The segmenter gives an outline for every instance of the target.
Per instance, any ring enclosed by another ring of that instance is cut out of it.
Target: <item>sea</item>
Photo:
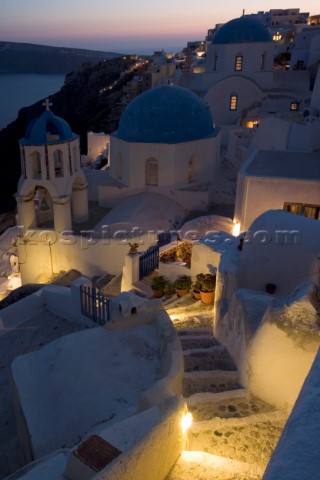
[[[64,83],[65,74],[53,75],[27,74],[0,74],[0,130],[6,127],[6,126],[17,118],[19,110],[24,107],[29,106],[46,97],[58,92]]]

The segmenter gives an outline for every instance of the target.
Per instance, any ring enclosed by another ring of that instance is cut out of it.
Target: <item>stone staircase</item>
[[[181,328],[177,329],[183,350],[185,371],[183,389],[189,411],[193,414],[193,423],[190,429],[187,448],[170,473],[166,480],[212,479],[227,480],[260,480],[274,448],[280,436],[288,415],[275,410],[272,406],[257,398],[241,387],[238,371],[226,349],[217,340],[213,335],[212,328],[208,326],[200,328]]]

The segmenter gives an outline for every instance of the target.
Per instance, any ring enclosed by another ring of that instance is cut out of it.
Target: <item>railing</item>
[[[169,244],[171,241],[171,232],[161,232],[163,233],[159,233],[157,237],[157,246],[160,247],[164,245]]]
[[[103,325],[110,320],[110,312],[109,305],[110,301],[95,288],[89,287],[90,286],[81,285],[80,289],[81,297],[81,310],[82,314],[86,316],[93,321],[99,325]]]
[[[147,250],[141,254],[139,260],[139,279],[142,280],[143,278],[151,273],[159,267],[159,247],[157,246],[152,246]]]

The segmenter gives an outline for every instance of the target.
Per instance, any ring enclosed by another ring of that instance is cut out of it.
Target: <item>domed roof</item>
[[[41,116],[31,121],[26,130],[25,137],[19,141],[20,143],[26,145],[38,145],[60,143],[74,140],[77,136],[72,131],[68,123],[60,117],[56,116],[49,110],[45,110]],[[53,138],[49,139],[52,134]]]
[[[242,43],[265,42],[271,42],[272,38],[270,30],[259,21],[249,16],[244,16],[232,20],[221,26],[212,39],[212,44],[227,44]]]
[[[214,129],[212,117],[208,106],[201,98],[191,91],[181,87],[171,86],[162,86],[157,88],[149,90],[137,97],[127,106],[121,117],[118,130],[112,134],[115,137],[129,142],[148,143],[162,143],[171,144],[195,140],[211,136],[216,134],[216,130]]]

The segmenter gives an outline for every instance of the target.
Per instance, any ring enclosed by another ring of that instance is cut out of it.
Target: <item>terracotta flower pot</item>
[[[205,305],[209,305],[214,303],[215,295],[215,291],[207,292],[200,291],[201,299],[201,300]]]
[[[193,290],[193,297],[194,299],[199,300],[201,299],[201,295],[200,291],[197,291]]]
[[[162,289],[160,290],[153,290],[153,296],[156,298],[161,298],[164,294],[164,290]]]
[[[184,296],[189,293],[189,290],[187,289],[176,289],[176,294],[177,292],[178,297],[180,297]]]

